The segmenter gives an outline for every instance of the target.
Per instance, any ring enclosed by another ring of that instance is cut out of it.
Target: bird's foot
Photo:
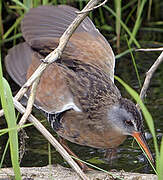
[[[117,155],[117,149],[113,148],[109,148],[111,149],[107,149],[104,155],[104,156],[108,162],[109,161],[112,165],[113,160],[116,159]]]
[[[64,139],[60,137],[59,140],[59,141],[64,148],[71,156],[75,157],[75,160],[78,165],[79,165],[83,172],[89,171],[94,169],[89,168],[86,164],[85,164],[79,160],[77,159],[79,159],[77,155],[71,151],[67,145],[67,144]]]
[[[76,160],[77,164],[79,165],[83,172],[85,172],[93,170],[93,169],[89,167],[84,163],[78,160]]]

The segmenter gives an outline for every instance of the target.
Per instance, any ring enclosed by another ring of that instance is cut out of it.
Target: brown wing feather
[[[68,88],[64,78],[61,72],[61,67],[60,67],[55,64],[53,64],[46,69],[42,76],[37,90],[35,104],[38,107],[48,112],[53,112],[60,111],[64,105],[69,103],[72,99],[72,96]],[[40,64],[40,59],[43,58],[41,55],[31,49],[29,45],[26,43],[19,43],[21,44],[15,46],[9,50],[8,54],[5,59],[5,62],[6,68],[8,72],[12,78],[18,85],[22,86],[33,73]]]
[[[16,83],[21,86],[26,82],[27,78],[26,79],[27,74],[27,70],[32,61],[32,56],[34,52],[33,51],[29,45],[25,42],[26,43],[21,43],[15,46],[8,51],[8,55],[5,58],[5,65],[7,70],[9,74]]]
[[[28,43],[34,48],[38,50],[42,54],[46,55],[50,52],[57,47],[59,39],[63,33],[70,24],[75,18],[78,15],[74,12],[78,9],[63,5],[61,6],[41,6],[37,8],[31,9],[25,16],[22,22],[21,28],[22,30],[23,36]],[[69,44],[68,42],[67,47],[64,52],[63,57],[67,56],[84,61],[89,62],[87,63],[95,64],[102,68],[106,72],[110,75],[113,82],[114,76],[114,71],[115,61],[113,52],[109,44],[106,40],[96,28],[90,19],[87,17],[80,25],[70,39]]]
[[[73,101],[73,98],[71,93],[68,87],[65,79],[62,73],[62,68],[58,66],[56,65],[58,64],[51,64],[44,72],[41,77],[37,90],[36,95],[37,106],[47,112],[52,113],[58,112],[62,110],[65,105],[68,104]],[[39,57],[38,59],[38,54],[35,54],[32,58],[32,63],[28,69],[27,76],[29,78],[40,64]]]

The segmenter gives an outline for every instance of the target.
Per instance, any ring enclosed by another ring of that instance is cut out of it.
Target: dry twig
[[[77,14],[81,14],[84,13],[89,12],[98,8],[104,5],[108,0],[105,0],[105,1],[98,5],[89,9],[85,10],[84,9],[81,11],[76,11]]]
[[[140,98],[143,100],[148,88],[152,77],[154,73],[159,66],[163,61],[163,51],[151,67],[146,74],[146,77],[142,88],[140,94]]]
[[[20,121],[19,120],[19,124],[21,127],[24,123],[25,124],[26,121],[30,114],[31,114],[33,105],[34,103],[36,93],[37,89],[37,86],[39,82],[40,78],[38,77],[34,83],[32,85],[30,96],[29,95],[27,106],[25,112],[22,117]]]
[[[143,49],[145,48],[135,49],[135,51],[143,51],[147,52],[150,51],[148,52],[155,51],[163,51],[163,47],[159,48],[147,48]]]

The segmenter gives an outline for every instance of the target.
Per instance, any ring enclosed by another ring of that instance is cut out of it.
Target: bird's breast
[[[74,143],[75,143],[96,148],[102,148],[106,149],[111,148],[115,148],[118,146],[125,140],[126,136],[123,135],[118,132],[108,124],[106,125],[105,121],[102,119],[90,119],[89,115],[85,113],[81,112],[76,112],[72,110],[65,112],[63,117],[60,122],[62,127],[58,129],[57,132],[60,136]]]

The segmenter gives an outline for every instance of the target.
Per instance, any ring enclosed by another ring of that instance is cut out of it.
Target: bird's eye
[[[131,120],[125,120],[125,124],[131,126],[133,126],[133,124]]]

